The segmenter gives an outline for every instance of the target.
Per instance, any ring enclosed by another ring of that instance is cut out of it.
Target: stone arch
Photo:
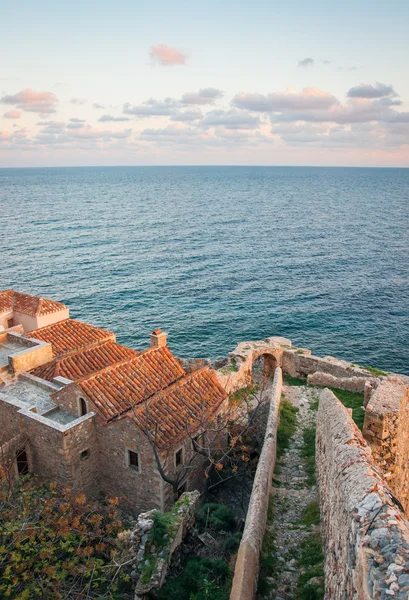
[[[228,359],[217,366],[216,374],[220,383],[230,395],[241,388],[246,387],[252,384],[253,378],[252,370],[254,362],[263,356],[263,367],[265,374],[269,377],[273,375],[276,368],[282,366],[283,355],[284,349],[291,346],[291,342],[285,338],[277,337],[271,337],[264,340],[253,342],[240,342],[232,352],[228,354]]]
[[[282,360],[282,349],[264,348],[253,350],[251,356],[251,363],[250,370],[252,375],[253,371],[253,366],[259,359],[263,359],[263,373],[264,377],[272,377],[277,367],[281,366]]]

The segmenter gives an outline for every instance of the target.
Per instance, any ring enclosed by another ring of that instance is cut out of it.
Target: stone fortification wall
[[[264,442],[257,468],[251,495],[243,534],[238,553],[231,592],[230,600],[255,600],[259,568],[259,557],[267,519],[267,512],[276,457],[277,431],[282,385],[282,370],[278,367],[275,372],[270,403],[270,408]]]
[[[393,500],[392,494],[373,458],[371,451],[348,411],[328,389],[321,392],[317,421],[317,467],[320,495],[321,523],[324,541],[326,588],[325,600],[361,600],[399,598],[408,598],[409,585],[409,524]]]
[[[365,369],[355,365],[353,363],[335,358],[330,356],[323,357],[319,357],[312,355],[310,350],[299,348],[285,348],[283,355],[283,364],[282,362],[283,371],[294,377],[307,377],[311,375],[320,373],[321,378],[326,374],[338,379],[358,379],[357,385],[362,385],[361,389],[356,391],[363,391],[364,388],[361,380],[374,380],[376,379]],[[318,382],[313,385],[321,385]],[[339,381],[340,385],[344,382]]]
[[[263,355],[264,361],[264,371],[266,375],[272,375],[276,367],[280,366],[284,372],[293,377],[307,378],[307,384],[323,387],[327,386],[365,394],[365,401],[369,398],[370,391],[383,376],[375,377],[371,372],[348,361],[340,360],[330,356],[322,357],[313,356],[310,349],[293,347],[290,340],[280,337],[272,337],[255,342],[242,342],[238,344],[234,351],[230,353],[227,360],[219,361],[214,364],[219,381],[230,395],[239,389],[250,385],[252,381],[252,368],[255,361]]]
[[[314,386],[335,388],[342,389],[353,392],[364,393],[368,382],[368,378],[355,376],[351,377],[337,377],[329,373],[325,373],[320,371],[308,375],[307,380],[308,385]]]
[[[363,432],[364,436],[371,448],[374,458],[395,494],[404,507],[409,512],[409,388],[398,378],[390,377],[378,385],[373,391],[367,404]]]

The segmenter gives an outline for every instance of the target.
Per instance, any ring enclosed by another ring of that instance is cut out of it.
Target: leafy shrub
[[[228,600],[229,596],[229,592],[227,584],[229,575],[229,569],[227,563],[222,560],[215,560],[208,558],[203,558],[195,557],[187,561],[185,568],[181,576],[172,580],[168,580],[161,589],[158,596],[160,600],[180,600],[184,599],[195,600]]]
[[[0,487],[0,597],[22,600],[52,599],[57,600],[79,600],[92,593],[94,599],[103,598],[118,599],[131,590],[130,576],[126,571],[118,570],[113,558],[120,560],[120,548],[116,543],[117,534],[123,529],[116,506],[118,500],[112,499],[108,505],[103,505],[87,500],[84,494],[73,495],[67,490],[58,496],[54,485],[40,485],[35,478],[28,477],[18,481],[14,488]]]
[[[213,503],[209,503],[195,511],[195,516],[196,522],[202,529],[206,528],[206,526],[217,531],[232,531],[234,528],[236,523],[233,511],[228,507],[222,504]]]
[[[242,535],[241,531],[236,533],[226,539],[224,546],[225,550],[229,553],[233,553],[237,551],[239,547]]]
[[[153,515],[153,526],[150,532],[151,539],[154,544],[157,548],[162,548],[168,543],[170,538],[174,532],[175,526],[175,521],[176,517],[172,512],[168,513],[162,513],[159,511],[155,511]]]

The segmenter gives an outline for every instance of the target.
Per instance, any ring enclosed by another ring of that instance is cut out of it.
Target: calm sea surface
[[[169,345],[179,356],[224,356],[237,342],[281,334],[321,355],[330,354],[362,363],[409,374],[409,169],[208,167],[137,167],[131,168],[0,169],[0,289],[9,287],[57,299],[69,304],[72,316],[115,331],[118,341],[139,349],[147,346],[149,331],[158,326],[169,332]]]

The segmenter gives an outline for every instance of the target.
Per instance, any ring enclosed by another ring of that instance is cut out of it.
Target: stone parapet
[[[194,524],[194,512],[199,500],[200,495],[198,491],[184,493],[165,516],[167,520],[163,520],[164,515],[158,511],[153,510],[140,514],[134,531],[130,533],[131,553],[136,554],[135,571],[139,576],[135,591],[135,599],[142,598],[151,592],[160,589],[164,582],[171,559],[174,553],[181,544],[187,531]],[[154,540],[155,519],[161,519],[166,525],[162,525],[163,533],[163,540]]]
[[[277,432],[282,385],[282,370],[278,367],[275,372],[270,402],[270,407],[263,447],[260,456],[253,484],[243,535],[238,552],[231,592],[230,600],[255,600],[259,568],[259,557],[267,520],[267,514],[272,481],[276,458]]]
[[[405,509],[409,511],[409,387],[402,382],[400,378],[390,376],[387,380],[383,381],[373,390],[366,407],[363,434],[371,448],[373,456],[395,494],[403,505]]]
[[[408,599],[409,588],[409,525],[375,462],[371,451],[348,411],[328,389],[321,392],[317,420],[317,467],[320,497],[321,524],[324,541],[326,600],[385,600],[391,598]]]

